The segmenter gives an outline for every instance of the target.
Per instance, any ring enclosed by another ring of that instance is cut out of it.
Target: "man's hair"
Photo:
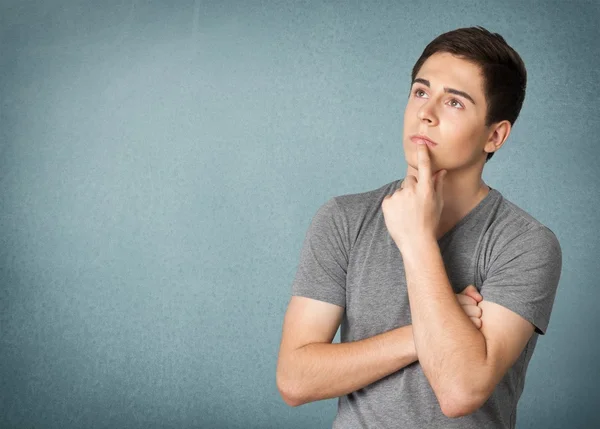
[[[484,85],[483,90],[487,106],[485,125],[489,126],[502,120],[508,120],[513,125],[519,115],[525,96],[527,75],[525,65],[517,52],[507,44],[504,38],[500,34],[491,32],[480,26],[475,27],[462,28],[441,34],[428,44],[412,69],[411,85],[424,62],[433,54],[441,52],[448,53],[477,65],[481,69]],[[487,155],[486,162],[494,155],[493,151]]]

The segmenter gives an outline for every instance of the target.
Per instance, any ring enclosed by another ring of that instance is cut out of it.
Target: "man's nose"
[[[437,121],[437,117],[435,113],[434,109],[431,103],[426,103],[421,106],[421,107],[418,112],[418,116],[421,121],[431,124],[435,123]]]

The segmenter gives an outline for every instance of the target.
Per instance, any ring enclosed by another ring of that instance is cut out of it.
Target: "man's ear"
[[[508,137],[510,133],[511,129],[511,125],[508,120],[504,120],[494,124],[490,127],[490,131],[487,142],[484,147],[484,151],[488,153],[494,152],[498,150],[504,143]]]

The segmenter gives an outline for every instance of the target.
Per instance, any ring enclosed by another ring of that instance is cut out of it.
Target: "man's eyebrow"
[[[455,94],[463,97],[467,99],[473,103],[475,106],[476,104],[473,98],[467,93],[466,92],[451,88],[445,87],[444,88],[444,92]],[[421,83],[429,87],[430,87],[430,83],[428,80],[421,78],[415,78],[413,82],[413,84],[419,82],[417,83]]]

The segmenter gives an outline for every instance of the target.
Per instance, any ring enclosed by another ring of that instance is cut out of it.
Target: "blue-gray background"
[[[519,428],[589,428],[598,422],[599,324],[599,171],[600,145],[596,129],[600,86],[598,2],[420,2],[164,1],[0,1],[0,239],[0,428],[328,428],[335,416],[336,400],[321,401],[293,409],[284,404],[276,389],[275,372],[282,322],[306,229],[318,207],[332,196],[371,190],[404,176],[406,167],[401,144],[403,115],[412,67],[427,43],[439,34],[462,26],[481,25],[504,36],[523,58],[530,74],[525,105],[508,141],[484,169],[484,180],[552,229],[563,246],[563,271],[548,334],[540,339],[528,373],[518,415]]]

